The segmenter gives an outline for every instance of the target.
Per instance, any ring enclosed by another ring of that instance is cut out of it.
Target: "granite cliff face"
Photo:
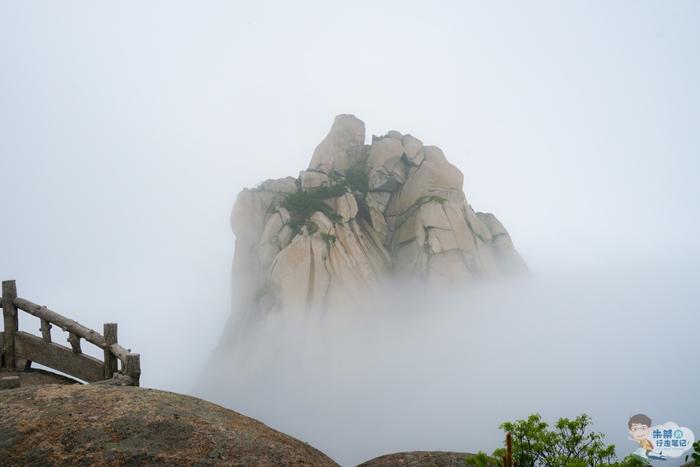
[[[385,279],[422,284],[427,287],[451,287],[485,279],[523,273],[527,268],[514,247],[508,232],[493,214],[473,211],[463,192],[463,175],[436,146],[425,145],[417,138],[394,131],[380,137],[373,136],[371,145],[365,144],[365,124],[353,115],[339,115],[335,119],[329,133],[314,150],[308,169],[298,176],[265,181],[255,188],[242,190],[234,204],[231,220],[236,242],[233,270],[235,309],[259,312],[334,308],[359,304],[371,297]]]

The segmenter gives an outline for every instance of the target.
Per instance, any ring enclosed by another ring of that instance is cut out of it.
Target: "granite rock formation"
[[[74,385],[43,385],[3,391],[0,397],[0,465],[7,466],[266,466],[338,466],[334,461],[310,445],[235,412],[194,397],[144,388],[78,384]]]
[[[416,137],[392,131],[365,144],[365,124],[353,115],[338,115],[328,134],[315,149],[308,168],[295,177],[264,181],[256,188],[242,190],[234,204],[231,220],[236,242],[233,270],[235,309],[265,312],[276,310],[323,309],[356,304],[370,297],[385,278],[401,281],[415,281],[428,287],[451,287],[485,279],[520,274],[527,270],[507,231],[493,214],[474,211],[463,193],[463,175],[436,146],[426,145]]]

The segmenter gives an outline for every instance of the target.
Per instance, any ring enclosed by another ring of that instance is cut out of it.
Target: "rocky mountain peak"
[[[354,115],[340,115],[335,118],[329,133],[314,150],[309,167],[298,176],[266,181],[252,189],[244,189],[237,198],[232,213],[232,224],[236,239],[233,273],[237,309],[258,312],[278,310],[326,308],[349,305],[362,301],[379,283],[382,277],[419,281],[427,287],[454,286],[490,278],[521,273],[527,271],[506,230],[493,214],[474,211],[464,196],[462,172],[449,162],[440,148],[424,144],[415,137],[392,130],[382,137],[373,136],[371,145],[365,145],[365,124]]]

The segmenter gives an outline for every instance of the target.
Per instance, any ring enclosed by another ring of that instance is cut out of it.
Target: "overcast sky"
[[[440,147],[465,176],[465,195],[476,210],[494,212],[510,232],[517,247],[535,273],[640,264],[650,268],[682,261],[694,264],[698,258],[700,146],[700,1],[664,1],[408,2],[391,2],[47,2],[3,2],[0,6],[0,174],[3,180],[0,277],[17,279],[19,294],[99,329],[104,321],[119,321],[121,342],[144,355],[144,384],[177,389],[177,377],[160,358],[178,347],[183,334],[203,344],[189,356],[204,360],[228,314],[230,270],[234,244],[228,217],[237,192],[264,179],[295,175],[307,166],[314,147],[324,137],[337,113],[353,113],[367,124],[368,137],[395,129]]]

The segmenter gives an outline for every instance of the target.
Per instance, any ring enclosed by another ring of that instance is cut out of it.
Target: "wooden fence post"
[[[140,365],[140,354],[131,354],[131,353],[127,355],[126,359],[125,374],[131,377],[133,386],[140,386],[140,376],[141,372]]]
[[[48,321],[44,319],[40,319],[41,327],[40,325],[40,330],[42,334],[42,339],[47,343],[51,343],[52,341],[51,334],[51,330],[52,326]]]
[[[5,368],[12,369],[16,369],[15,335],[18,331],[18,325],[17,310],[13,302],[17,297],[16,282],[13,280],[2,281],[2,301],[4,325],[4,343],[3,348]]]
[[[110,345],[118,343],[118,328],[117,323],[105,323],[103,327],[103,336],[105,339],[107,346],[104,350],[104,375],[105,379],[110,379],[118,370],[118,361],[116,356],[110,351]]]
[[[80,337],[79,335],[72,332],[70,332],[68,337],[67,340],[70,344],[73,352],[75,354],[81,354],[82,352],[80,341]]]

